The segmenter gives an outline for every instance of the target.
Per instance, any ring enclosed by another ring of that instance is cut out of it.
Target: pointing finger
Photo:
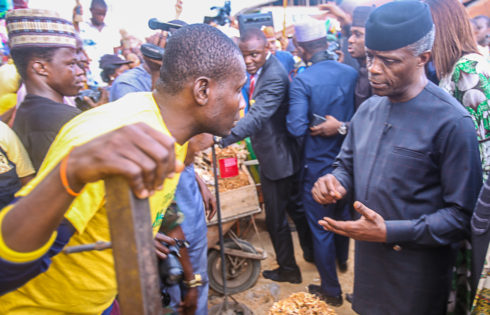
[[[332,175],[327,181],[326,179],[326,186],[328,190],[330,196],[331,196],[338,200],[342,198],[342,197],[341,193],[336,188],[340,186],[337,181]]]

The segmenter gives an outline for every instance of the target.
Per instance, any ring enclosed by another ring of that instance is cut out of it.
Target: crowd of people
[[[162,289],[170,298],[167,310],[184,314],[207,314],[208,293],[206,220],[214,217],[217,201],[194,169],[194,154],[215,144],[223,148],[248,138],[258,163],[267,227],[278,268],[262,271],[262,277],[276,282],[303,283],[301,269],[295,257],[289,217],[297,230],[304,261],[315,264],[321,283],[307,285],[308,291],[334,307],[344,304],[344,296],[360,314],[490,314],[490,251],[490,178],[490,114],[489,17],[470,18],[459,0],[410,0],[390,2],[378,7],[358,6],[348,13],[333,1],[317,6],[323,14],[297,21],[292,38],[284,38],[271,27],[245,27],[238,37],[229,37],[213,25],[168,21],[176,27],[155,33],[143,42],[104,22],[108,7],[104,0],[91,0],[89,20],[82,21],[83,7],[76,5],[71,22],[52,11],[30,8],[21,0],[3,16],[7,34],[4,53],[8,57],[0,69],[0,314],[44,313],[49,314],[119,314],[114,263],[110,249],[67,255],[62,248],[111,240],[106,212],[104,179],[116,175],[125,177],[137,198],[149,198],[156,256],[164,261],[169,253],[167,246],[186,241],[189,245],[180,248],[183,283]],[[355,239],[354,292],[343,292],[336,273],[348,271],[349,238]],[[325,16],[340,23],[338,33],[325,26]]]

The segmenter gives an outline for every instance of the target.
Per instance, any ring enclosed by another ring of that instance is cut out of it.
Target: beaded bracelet
[[[183,285],[188,288],[194,288],[203,285],[202,278],[200,274],[194,274],[194,279],[193,279],[189,281],[183,281]]]
[[[60,173],[61,182],[66,192],[70,195],[74,197],[80,196],[80,192],[76,193],[70,188],[68,180],[66,174],[67,164],[69,156],[71,152],[71,149],[68,153],[62,160],[59,167]]]

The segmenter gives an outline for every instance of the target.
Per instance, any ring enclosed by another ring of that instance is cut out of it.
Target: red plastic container
[[[227,178],[237,176],[239,173],[237,158],[235,157],[230,157],[232,158],[227,158],[221,159],[217,162],[219,162],[219,170],[220,178]]]

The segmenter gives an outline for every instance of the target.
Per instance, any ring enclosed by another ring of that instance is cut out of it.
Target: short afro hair
[[[205,76],[220,82],[230,75],[230,70],[237,66],[241,56],[240,51],[235,43],[222,32],[211,26],[204,24],[191,24],[183,27],[174,32],[167,42],[160,72],[160,78],[158,85],[166,92],[173,95],[177,94],[189,80],[193,80],[201,76]]]
[[[306,52],[312,53],[318,50],[325,50],[328,48],[328,44],[326,36],[321,38],[305,42],[298,42],[298,45],[302,47]]]
[[[125,64],[112,64],[105,66],[102,70],[100,74],[102,81],[106,83],[109,83],[111,79],[111,77],[116,71],[119,68]]]
[[[252,27],[244,30],[240,37],[240,42],[244,43],[252,39],[256,39],[260,41],[265,45],[263,46],[267,45],[267,39],[263,32],[260,29]]]
[[[11,51],[11,56],[13,60],[19,74],[24,81],[27,80],[27,70],[29,62],[34,58],[38,58],[46,61],[51,62],[56,51],[62,47],[14,47]]]

